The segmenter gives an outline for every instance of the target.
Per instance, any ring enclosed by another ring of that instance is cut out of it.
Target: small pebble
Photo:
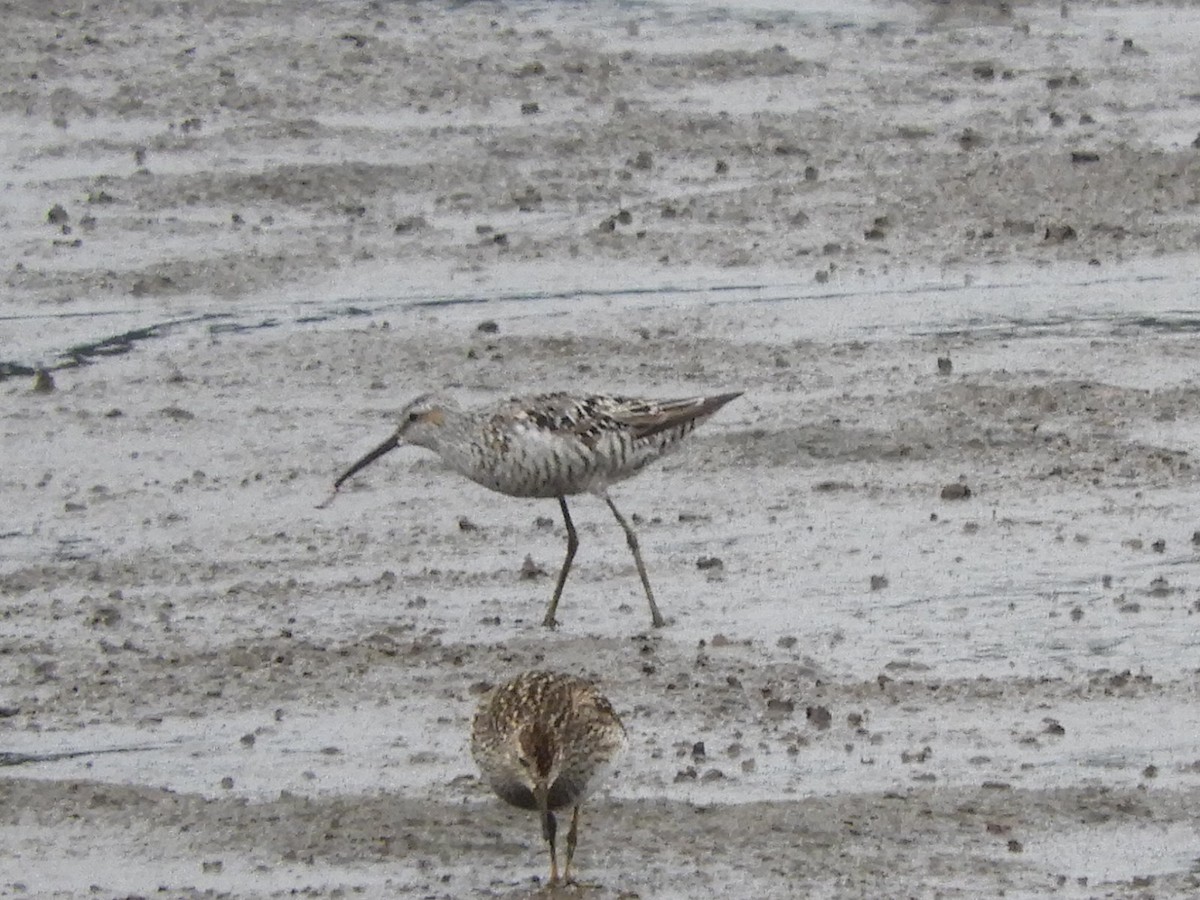
[[[972,490],[966,484],[960,483],[951,483],[945,485],[941,488],[940,495],[941,499],[946,500],[958,500],[970,498],[972,495]]]
[[[810,706],[806,708],[806,717],[809,723],[820,730],[825,730],[830,727],[832,718],[829,709],[824,706]]]
[[[533,560],[532,555],[526,555],[519,572],[521,580],[533,580],[547,575],[546,570]]]
[[[32,391],[36,393],[51,393],[55,391],[56,387],[54,380],[50,372],[44,369],[38,369],[35,374]]]

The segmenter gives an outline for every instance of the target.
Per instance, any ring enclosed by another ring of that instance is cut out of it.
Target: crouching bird
[[[625,729],[610,703],[591,683],[570,675],[532,670],[500,686],[482,701],[473,721],[471,752],[486,781],[500,798],[517,807],[537,812],[550,854],[550,883],[559,881],[556,812],[572,810],[562,879],[569,881],[577,840],[581,805],[627,743]]]

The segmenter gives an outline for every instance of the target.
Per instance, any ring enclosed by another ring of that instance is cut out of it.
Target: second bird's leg
[[[567,553],[558,577],[554,592],[543,621],[543,626],[550,628],[556,627],[557,623],[555,616],[558,603],[564,586],[575,554],[578,547],[578,538],[568,508],[565,497],[559,496],[559,501],[567,533]]]
[[[570,827],[568,832],[567,839],[566,859],[563,876],[565,882],[571,882],[571,867],[577,841],[577,835],[580,812],[580,805],[576,805],[574,808]]]
[[[665,625],[665,621],[658,610],[640,552],[637,538],[631,527],[618,510],[612,500],[604,493],[603,498],[624,531],[626,535],[628,545],[634,557],[637,570],[645,591],[649,604],[653,627],[661,627]]]
[[[557,823],[554,813],[547,809],[542,814],[542,822],[543,836],[549,845],[551,865],[550,884],[558,883],[558,873],[556,851],[556,835]]]

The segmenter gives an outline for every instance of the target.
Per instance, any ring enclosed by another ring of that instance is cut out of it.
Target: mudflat
[[[4,294],[0,307],[0,846],[0,897],[517,897],[544,892],[545,856],[536,820],[492,797],[470,761],[469,720],[488,688],[527,668],[555,668],[596,679],[622,716],[631,742],[609,782],[584,806],[574,897],[1192,897],[1200,890],[1195,810],[1200,800],[1200,552],[1197,136],[1199,15],[1187,4],[885,3],[856,6],[514,3],[132,3],[19,5],[1,31]],[[581,544],[553,632],[539,625],[566,542],[555,502],[503,498],[445,471],[428,452],[402,448],[361,472],[323,509],[335,476],[394,429],[396,411],[422,391],[446,390],[465,404],[564,388],[666,398],[745,390],[671,456],[611,492],[636,527],[667,627],[654,630],[622,533],[599,500],[572,501]]]

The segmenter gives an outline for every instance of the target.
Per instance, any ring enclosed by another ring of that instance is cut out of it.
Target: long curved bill
[[[394,434],[355,463],[340,476],[334,483],[334,491],[336,492],[344,482],[380,457],[394,449],[399,445],[399,434]]]
[[[357,461],[335,480],[331,494],[316,508],[321,509],[327,508],[337,495],[341,485],[358,472],[382,456],[399,446],[399,433],[393,435],[374,449]]]

